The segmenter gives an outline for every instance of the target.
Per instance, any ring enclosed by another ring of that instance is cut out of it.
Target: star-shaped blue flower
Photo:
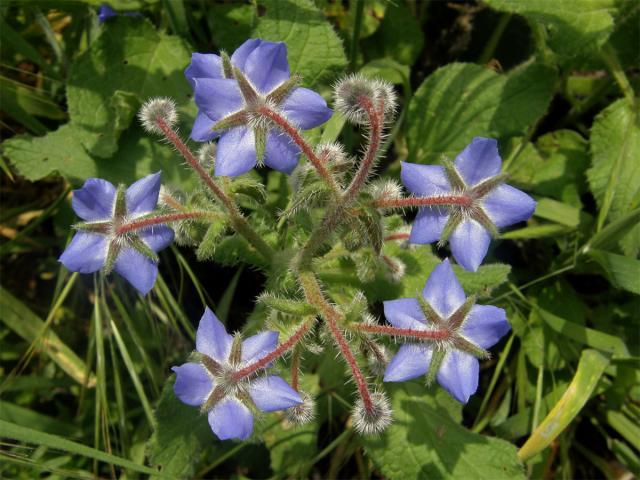
[[[229,57],[207,54],[194,53],[185,74],[195,91],[195,100],[199,110],[190,137],[197,141],[209,141],[220,135],[216,156],[215,175],[236,176],[246,172],[262,161],[272,168],[289,174],[296,167],[301,151],[290,139],[276,128],[259,121],[254,112],[261,106],[265,105],[276,110],[293,124],[302,130],[313,128],[327,121],[333,113],[320,95],[310,89],[297,87],[297,81],[290,76],[285,43],[250,39],[245,42]],[[247,80],[240,87],[235,69]],[[225,128],[216,127],[220,131],[213,131],[216,124]]]
[[[501,228],[529,219],[535,210],[536,203],[530,196],[519,190],[503,183],[503,178],[500,174],[502,161],[500,157],[495,139],[476,137],[457,157],[453,164],[446,162],[445,166],[402,163],[401,180],[408,190],[417,196],[456,195],[467,195],[470,201],[469,206],[441,207],[421,207],[414,222],[409,240],[411,243],[426,244],[438,241],[442,243],[448,240],[453,257],[467,270],[476,271],[486,255],[492,235],[497,235],[497,228]]]
[[[69,270],[82,273],[93,273],[103,268],[107,274],[113,269],[125,278],[144,296],[154,285],[158,272],[156,253],[170,245],[174,237],[174,231],[165,225],[153,225],[145,228],[118,234],[117,229],[128,222],[145,217],[156,208],[160,187],[160,171],[140,179],[128,188],[121,186],[117,188],[105,179],[89,178],[80,189],[73,191],[72,208],[84,222],[74,226],[78,231],[59,259]]]
[[[475,305],[473,297],[467,298],[451,267],[449,260],[445,260],[435,268],[429,277],[423,290],[421,299],[407,298],[384,302],[385,319],[398,328],[425,331],[445,331],[449,333],[444,339],[429,343],[413,343],[402,345],[387,367],[384,376],[385,382],[401,382],[426,374],[429,382],[435,378],[452,396],[462,403],[466,403],[471,395],[477,390],[479,371],[478,356],[485,356],[488,349],[510,330],[504,310],[495,306]]]
[[[196,347],[200,361],[187,363],[171,369],[177,374],[174,389],[176,396],[184,403],[193,406],[200,406],[207,415],[212,431],[222,440],[236,438],[244,441],[251,435],[253,428],[253,408],[267,413],[285,409],[302,404],[302,397],[280,377],[275,375],[259,375],[257,371],[238,379],[233,375],[245,367],[256,363],[277,348],[278,333],[271,331],[261,332],[240,342],[240,336],[233,337],[226,332],[225,328],[212,311],[207,308],[200,321],[196,337]]]

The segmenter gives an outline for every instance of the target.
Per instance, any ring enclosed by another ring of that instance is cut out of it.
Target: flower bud
[[[158,124],[158,119],[163,120],[168,126],[172,127],[177,123],[178,117],[175,103],[173,99],[166,97],[156,97],[146,101],[138,112],[138,116],[141,123],[145,130],[151,133],[161,134],[163,133]]]
[[[301,391],[300,393],[303,403],[290,408],[286,410],[284,416],[286,420],[295,425],[303,425],[311,422],[315,417],[315,402],[312,396],[305,392]]]
[[[334,86],[335,108],[350,121],[357,124],[363,124],[368,123],[369,116],[364,104],[367,101],[371,102],[375,109],[379,109],[382,105],[382,112],[386,120],[394,114],[396,107],[396,95],[392,85],[380,79],[371,79],[359,74],[353,74],[341,80]]]
[[[369,410],[365,407],[363,399],[359,398],[354,407],[352,415],[353,424],[355,428],[360,434],[369,435],[380,433],[386,429],[390,425],[392,418],[392,411],[387,396],[382,392],[374,392],[371,396],[372,408]]]
[[[214,142],[207,142],[200,147],[198,151],[198,159],[201,165],[206,169],[213,169],[215,165],[215,161],[217,148],[217,144]]]
[[[392,200],[401,198],[404,190],[400,184],[393,180],[380,180],[371,184],[368,188],[370,194],[373,199],[377,201],[380,200]]]
[[[367,349],[366,356],[369,369],[371,373],[377,376],[382,376],[384,373],[389,362],[390,358],[388,351],[384,345],[374,344],[372,340],[370,344],[367,345]]]

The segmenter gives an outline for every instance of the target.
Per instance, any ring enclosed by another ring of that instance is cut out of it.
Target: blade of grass
[[[243,266],[240,266],[237,270],[228,286],[225,290],[218,303],[216,314],[220,320],[224,323],[226,323],[231,304],[241,275],[243,270]]]

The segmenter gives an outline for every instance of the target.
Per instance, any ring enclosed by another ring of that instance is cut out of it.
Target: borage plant
[[[173,145],[199,179],[202,188],[184,195],[159,186],[159,174],[150,175],[127,189],[93,178],[74,194],[73,207],[83,221],[74,227],[79,231],[60,259],[68,269],[85,273],[116,270],[144,295],[151,289],[157,274],[158,251],[172,242],[175,229],[177,242],[193,246],[201,259],[211,258],[222,247],[265,272],[267,289],[260,297],[259,333],[244,339],[240,332],[230,336],[213,312],[206,309],[197,331],[196,350],[186,364],[175,367],[174,394],[186,404],[201,408],[218,439],[248,439],[252,433],[255,414],[285,409],[287,421],[302,424],[314,417],[313,394],[302,390],[303,354],[329,339],[346,365],[347,376],[355,385],[356,398],[352,406],[352,424],[361,435],[381,432],[394,420],[389,401],[381,382],[399,382],[425,375],[428,384],[436,379],[457,400],[465,404],[478,387],[479,359],[489,358],[488,349],[511,329],[502,308],[476,304],[475,296],[466,296],[447,258],[434,268],[421,294],[384,302],[385,325],[371,315],[365,294],[357,291],[347,303],[332,298],[323,279],[323,267],[336,259],[354,264],[361,289],[378,274],[401,283],[405,266],[397,257],[385,253],[385,244],[401,241],[404,249],[415,243],[448,243],[454,259],[466,270],[476,271],[485,257],[491,237],[501,228],[530,218],[536,203],[526,194],[505,184],[496,140],[475,137],[453,162],[445,158],[441,165],[402,164],[401,180],[411,195],[402,194],[402,186],[390,179],[372,180],[387,130],[393,124],[397,98],[391,85],[359,75],[348,76],[335,83],[333,104],[343,117],[365,130],[367,140],[361,152],[352,158],[339,143],[310,144],[302,132],[325,123],[333,114],[320,94],[300,86],[302,78],[290,74],[285,44],[249,39],[231,55],[195,54],[184,75],[193,87],[199,111],[190,138],[205,144],[195,154],[176,131],[177,112],[170,98],[150,98],[138,115],[145,129]],[[248,190],[263,190],[243,174],[263,164],[290,175],[292,194],[287,207],[276,216],[258,204],[249,216],[239,203]],[[402,217],[393,212],[418,209],[409,235]],[[389,363],[387,337],[402,344]],[[379,376],[371,380],[362,365]]]

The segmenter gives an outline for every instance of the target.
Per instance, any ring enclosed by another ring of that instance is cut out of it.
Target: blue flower
[[[534,212],[536,203],[531,197],[519,190],[503,183],[504,178],[500,173],[502,162],[498,151],[496,139],[477,137],[456,157],[455,163],[445,162],[444,166],[414,164],[402,162],[401,181],[414,195],[421,196],[452,195],[463,195],[468,197],[470,205],[450,207],[421,207],[414,222],[409,241],[413,243],[425,244],[439,241],[443,243],[448,239],[453,257],[467,270],[476,271],[486,255],[492,234],[497,235],[497,228],[501,228],[529,219]]]
[[[384,376],[385,382],[401,382],[426,374],[429,381],[436,379],[455,398],[464,404],[478,388],[479,366],[478,356],[483,357],[487,355],[486,349],[492,346],[511,329],[504,310],[495,306],[475,305],[473,297],[467,298],[452,269],[449,261],[445,260],[435,268],[429,277],[423,290],[421,299],[407,298],[384,302],[385,317],[394,326],[398,328],[425,331],[445,331],[447,336],[433,343],[414,343],[402,345],[387,367]]]
[[[319,94],[306,88],[297,87],[298,79],[290,77],[286,46],[281,42],[276,43],[251,38],[241,45],[230,57],[209,54],[193,53],[190,66],[185,70],[185,76],[195,90],[195,100],[199,110],[190,137],[197,141],[209,141],[219,136],[215,168],[215,175],[235,176],[245,173],[262,161],[272,168],[289,174],[296,167],[301,150],[288,137],[256,115],[256,110],[263,105],[272,108],[300,129],[309,129],[320,125],[328,120],[332,114],[325,101]]]
[[[165,248],[173,241],[174,233],[168,226],[156,224],[131,230],[126,229],[127,224],[131,225],[134,220],[140,223],[156,208],[160,187],[160,171],[140,179],[128,188],[122,186],[116,187],[104,179],[90,178],[84,183],[83,187],[73,192],[72,206],[77,215],[85,221],[74,226],[78,231],[59,259],[69,270],[82,273],[92,273],[104,268],[106,273],[115,270],[132,284],[140,293],[145,294],[154,286],[158,271],[156,252]]]
[[[98,19],[99,23],[103,23],[109,19],[115,17],[122,15],[126,16],[135,17],[142,17],[141,13],[135,12],[127,12],[123,14],[120,14],[117,12],[107,4],[102,4],[98,11]]]
[[[258,370],[270,365],[261,365],[259,361],[276,349],[279,333],[271,331],[261,332],[240,342],[240,337],[233,337],[226,332],[225,328],[212,311],[207,308],[199,323],[196,338],[196,348],[201,361],[186,363],[171,369],[177,374],[173,392],[184,403],[193,406],[199,406],[207,415],[212,431],[222,440],[235,438],[245,440],[251,435],[253,428],[253,409],[268,412],[285,409],[302,404],[302,397],[280,377],[273,375],[257,375]],[[239,378],[233,375],[248,367],[250,371]]]

